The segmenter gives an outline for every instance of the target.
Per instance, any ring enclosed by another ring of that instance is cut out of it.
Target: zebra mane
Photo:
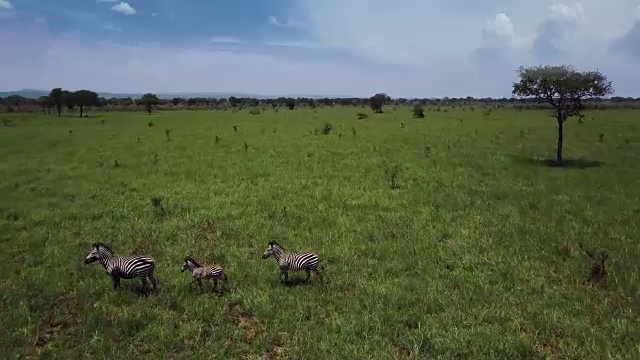
[[[189,256],[185,257],[185,262],[189,262],[193,263],[196,267],[201,267],[201,266],[193,257]]]
[[[269,241],[269,245],[272,246],[276,246],[283,250],[284,250],[284,247],[275,241]]]
[[[114,253],[113,252],[110,248],[110,247],[105,244],[101,242],[96,242],[98,243],[94,243],[93,242],[92,247],[98,248],[101,247],[105,249],[110,253]]]

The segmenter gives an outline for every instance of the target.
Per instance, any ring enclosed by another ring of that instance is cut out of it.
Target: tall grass
[[[330,359],[440,358],[444,359],[621,358],[640,358],[638,238],[639,226],[640,125],[634,110],[591,112],[584,124],[567,123],[564,156],[574,161],[564,168],[547,167],[544,158],[553,157],[556,130],[545,112],[508,110],[439,112],[428,109],[426,120],[413,121],[411,107],[401,107],[359,120],[355,109],[336,107],[250,114],[246,112],[178,111],[154,114],[153,127],[142,113],[107,113],[101,125],[70,117],[29,116],[11,117],[10,126],[0,126],[0,288],[2,309],[0,343],[5,359],[23,355],[60,358],[84,357]],[[125,279],[117,292],[99,264],[85,265],[81,262],[95,240],[109,244],[116,254],[145,253],[157,259],[158,293],[144,298],[135,291],[139,281]],[[309,285],[281,285],[276,262],[260,258],[270,239],[293,251],[313,250],[323,259],[327,284],[311,279]],[[229,292],[221,297],[197,294],[179,270],[186,255],[221,264],[230,277]],[[595,282],[591,274],[598,255],[591,259],[581,247],[593,254],[607,253],[606,277]],[[321,131],[329,122],[333,129],[352,129],[353,136],[339,137],[338,131]]]

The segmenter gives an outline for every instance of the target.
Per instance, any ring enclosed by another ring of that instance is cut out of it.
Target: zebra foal
[[[198,282],[201,292],[204,292],[202,283],[202,279],[211,279],[214,283],[214,291],[218,292],[218,295],[222,295],[222,291],[218,290],[218,280],[222,280],[225,291],[227,288],[227,283],[228,277],[220,266],[216,265],[200,265],[196,260],[189,256],[187,256],[184,261],[181,271],[190,270],[195,281]]]
[[[154,259],[146,256],[135,255],[118,257],[113,256],[111,249],[106,245],[102,243],[92,243],[92,250],[87,256],[84,261],[86,265],[94,262],[99,261],[105,269],[107,274],[111,276],[113,282],[114,290],[120,286],[120,279],[132,279],[138,277],[141,281],[143,290],[147,288],[147,277],[151,282],[154,292],[157,288],[157,280],[154,275],[155,265]]]
[[[285,282],[288,282],[288,272],[290,271],[295,272],[304,270],[306,273],[305,283],[309,280],[312,270],[320,279],[324,284],[324,278],[318,268],[319,258],[315,253],[309,252],[287,253],[281,245],[274,241],[269,241],[267,250],[263,253],[262,258],[266,259],[272,256],[277,260],[281,271],[281,276],[284,276]]]

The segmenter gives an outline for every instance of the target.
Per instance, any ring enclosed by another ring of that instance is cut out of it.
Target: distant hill
[[[198,97],[211,98],[227,98],[231,97],[265,99],[283,97],[287,97],[298,98],[298,97],[319,99],[317,98],[350,98],[356,96],[318,95],[290,94],[286,95],[265,95],[242,93],[227,93],[205,92],[182,93],[177,92],[175,93],[155,93],[160,98],[167,99],[178,98],[194,98]],[[36,98],[48,95],[49,91],[33,89],[22,89],[20,90],[0,92],[0,97],[4,98],[13,95],[19,95],[28,98]],[[98,96],[106,98],[125,98],[129,97],[133,99],[139,98],[144,94],[140,93],[120,93],[98,92]]]
[[[13,95],[18,95],[22,96],[26,98],[39,98],[37,97],[48,95],[49,91],[45,91],[32,89],[23,89],[21,90],[1,92],[0,93],[0,97],[4,98]]]

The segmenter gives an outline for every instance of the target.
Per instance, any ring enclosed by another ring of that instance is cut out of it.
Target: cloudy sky
[[[578,2],[497,0],[128,0],[0,0],[0,91],[27,88],[48,89],[59,86],[71,89],[87,88],[99,91],[122,92],[243,92],[269,95],[286,94],[315,94],[369,96],[377,92],[385,92],[395,97],[509,96],[516,69],[521,65],[566,63],[585,70],[598,69],[608,75],[618,96],[640,96],[640,0],[582,0]]]

